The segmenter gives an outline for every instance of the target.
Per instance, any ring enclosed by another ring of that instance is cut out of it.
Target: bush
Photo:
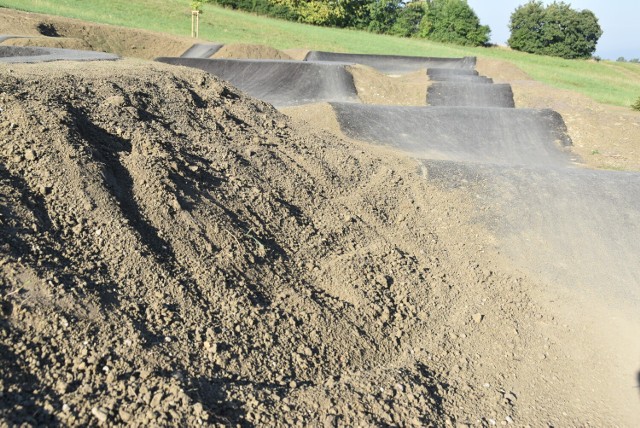
[[[424,4],[425,12],[420,24],[419,36],[435,41],[464,45],[479,46],[488,44],[491,29],[487,26],[480,25],[479,19],[471,7],[467,4],[466,0],[427,0]]]
[[[511,32],[508,44],[513,49],[536,54],[555,56],[569,59],[578,58],[590,58],[595,51],[598,40],[602,34],[602,30],[595,15],[589,10],[578,11],[573,9],[569,5],[562,2],[555,2],[544,8],[542,1],[531,0],[526,4],[517,8],[511,16],[509,27]]]
[[[634,104],[631,105],[631,108],[636,111],[640,111],[640,97],[639,97]]]

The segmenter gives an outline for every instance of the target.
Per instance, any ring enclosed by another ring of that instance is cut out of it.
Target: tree
[[[564,2],[555,2],[544,8],[542,1],[532,0],[516,9],[511,16],[509,27],[511,32],[508,44],[513,49],[531,53],[554,56],[570,59],[577,58],[590,58],[595,51],[597,43],[602,33],[597,17],[589,10],[576,11]]]
[[[388,33],[396,21],[401,5],[401,0],[375,0],[367,4],[365,8],[368,13],[366,18],[368,22],[366,29],[372,32],[379,33]]]
[[[487,44],[489,40],[490,27],[481,25],[479,19],[473,10],[468,4],[466,0],[426,0],[424,4],[425,12],[420,24],[419,36],[430,39],[431,40],[466,45],[478,46]]]
[[[420,24],[424,16],[425,12],[424,8],[417,2],[405,4],[399,11],[397,18],[393,25],[387,33],[398,36],[407,37],[413,36],[419,32]]]

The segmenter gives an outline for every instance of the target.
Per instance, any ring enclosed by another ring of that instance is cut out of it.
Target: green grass
[[[360,31],[324,28],[267,18],[230,10],[208,4],[204,6],[200,32],[200,38],[227,43],[256,43],[267,44],[280,49],[299,48],[347,52],[450,57],[469,55],[488,57],[512,62],[535,79],[556,87],[576,91],[603,103],[628,107],[640,96],[640,65],[605,61],[599,63],[582,60],[570,60],[532,55],[496,48],[471,48],[435,43],[423,40],[377,35]],[[139,28],[185,36],[190,34],[190,13],[188,0],[0,0],[0,6],[34,12],[77,18],[89,21]]]

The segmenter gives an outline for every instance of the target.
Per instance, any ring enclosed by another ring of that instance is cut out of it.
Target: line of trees
[[[419,37],[441,42],[472,46],[486,45],[489,41],[490,27],[481,24],[479,19],[466,0],[429,0],[404,2],[404,0],[208,0],[223,6],[278,18],[316,25],[367,30],[371,32],[406,37]]]
[[[483,46],[489,44],[490,28],[481,24],[477,15],[465,0],[194,0],[213,2],[223,6],[278,18],[321,26],[360,29],[376,33],[407,37],[418,37],[440,42],[471,46]],[[575,10],[567,3],[556,1],[545,7],[541,0],[531,0],[515,9],[511,16],[509,26],[511,33],[508,43],[512,49],[531,53],[568,58],[591,58],[595,52],[597,43],[603,32],[595,15],[590,10]]]

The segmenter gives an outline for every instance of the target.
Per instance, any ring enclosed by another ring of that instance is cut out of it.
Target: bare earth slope
[[[61,48],[95,50],[113,53],[123,56],[150,59],[163,55],[168,56],[179,56],[193,44],[194,40],[186,37],[180,37],[147,31],[94,23],[73,19],[33,13],[22,12],[4,8],[0,8],[0,34],[27,36],[32,37],[5,40],[3,44],[18,46],[40,46]]]
[[[495,254],[484,253],[491,238],[469,227],[464,196],[430,187],[416,172],[416,163],[297,125],[268,105],[247,98],[203,72],[122,60],[117,63],[18,65],[0,67],[0,255],[2,311],[0,322],[0,415],[5,422],[84,424],[95,422],[146,424],[242,423],[419,425],[515,423],[521,424],[600,425],[615,419],[615,409],[582,391],[582,375],[595,369],[589,359],[577,370],[562,341],[573,333],[527,297],[532,285],[516,273],[505,271]]]

